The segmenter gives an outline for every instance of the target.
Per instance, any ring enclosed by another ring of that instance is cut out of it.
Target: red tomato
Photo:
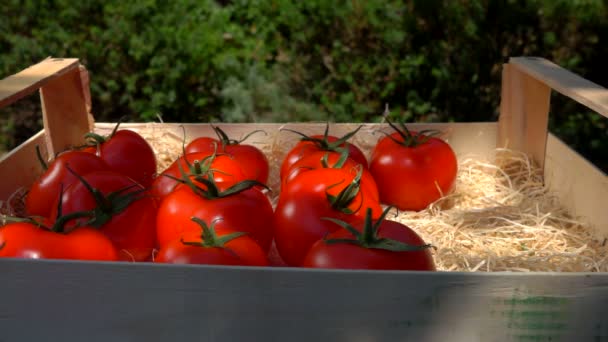
[[[348,133],[340,138],[334,136],[328,135],[329,124],[325,131],[324,135],[315,135],[307,136],[301,133],[292,130],[288,130],[304,137],[286,154],[283,160],[280,171],[280,179],[283,180],[288,174],[293,164],[305,156],[314,152],[321,151],[330,151],[339,152],[344,149],[347,149],[351,159],[367,168],[368,164],[367,160],[363,152],[354,144],[347,142],[361,127],[361,126],[354,131]]]
[[[395,206],[401,210],[410,210],[417,211],[422,210],[435,201],[452,190],[455,183],[457,172],[457,159],[451,147],[441,139],[425,135],[425,132],[409,132],[402,123],[402,130],[390,124],[397,131],[379,140],[374,149],[371,157],[370,170],[378,186],[381,202],[385,204]]]
[[[62,183],[64,189],[77,180],[76,176],[68,170],[67,165],[77,174],[83,174],[98,170],[108,170],[109,166],[102,160],[98,157],[92,154],[80,151],[67,151],[62,153],[49,164],[46,170],[31,186],[25,200],[26,213],[31,216],[49,217],[53,209],[53,205],[57,200],[59,196]]]
[[[234,185],[229,188],[222,188],[212,183],[206,186],[195,187],[194,191],[190,185],[180,184],[168,195],[162,201],[159,208],[157,218],[157,231],[158,241],[161,248],[179,238],[192,238],[192,234],[200,233],[200,226],[191,220],[191,217],[196,217],[208,222],[215,222],[215,226],[219,229],[226,227],[230,229],[245,232],[262,247],[265,252],[269,250],[273,236],[273,229],[272,225],[273,209],[269,199],[256,185],[260,183],[247,181]],[[243,190],[233,191],[244,185]]]
[[[358,167],[362,167],[361,186],[369,189],[367,189],[374,199],[379,200],[379,195],[376,183],[368,169],[364,168],[358,163],[344,154],[342,153],[330,151],[317,151],[305,156],[293,164],[283,180],[282,187],[286,187],[286,184],[301,174],[314,169],[323,168],[339,168],[349,170],[356,173]]]
[[[379,220],[372,222],[370,214],[364,222],[360,222],[354,226],[343,223],[341,225],[345,228],[334,232],[316,242],[310,249],[302,263],[302,267],[353,269],[398,270],[417,270],[430,271],[435,270],[433,258],[428,245],[410,228],[396,221],[384,220],[384,214]]]
[[[268,266],[269,262],[265,252],[262,249],[255,241],[243,233],[230,230],[226,228],[215,228],[213,223],[208,228],[205,222],[194,217],[191,219],[202,227],[202,231],[197,238],[187,239],[177,239],[170,242],[161,248],[154,261],[161,263],[188,264],[208,264],[231,265],[256,266]]]
[[[136,132],[128,130],[119,130],[114,132],[106,138],[93,134],[95,141],[100,144],[99,148],[95,147],[90,147],[84,150],[96,154],[103,160],[115,171],[131,178],[145,187],[151,186],[157,171],[156,157],[154,151],[145,139]]]
[[[231,156],[240,163],[241,168],[247,179],[251,179],[256,180],[261,183],[266,184],[268,180],[269,170],[269,162],[265,154],[258,148],[252,145],[243,144],[243,141],[256,131],[250,133],[240,140],[235,140],[231,139],[218,127],[213,127],[219,139],[214,139],[207,137],[200,137],[190,142],[186,147],[186,153],[201,152],[211,154],[217,149],[217,153],[225,153]]]
[[[246,179],[246,175],[242,171],[239,163],[230,157],[225,155],[209,155],[206,153],[191,153],[179,158],[173,163],[160,175],[154,180],[151,190],[151,194],[156,198],[161,199],[171,192],[179,182],[170,177],[183,178],[178,165],[178,162],[187,175],[194,177],[198,176],[207,177],[211,173],[216,183],[230,186]]]
[[[67,233],[56,232],[27,222],[10,223],[0,228],[0,257],[7,257],[37,259],[71,259],[105,261],[115,261],[119,259],[117,249],[104,234],[91,227],[80,227]]]
[[[151,254],[156,245],[156,221],[157,205],[154,199],[145,193],[143,187],[127,176],[111,171],[98,171],[82,175],[80,182],[74,183],[65,190],[62,200],[62,209],[65,216],[75,212],[95,210],[95,219],[90,224],[100,229],[120,250],[124,250],[136,261],[146,260]],[[83,223],[82,219],[75,222]]]
[[[367,187],[360,186],[360,172],[356,173],[350,170],[323,168],[306,172],[293,179],[281,192],[274,216],[275,242],[278,251],[282,259],[290,266],[299,266],[311,245],[328,233],[340,228],[321,217],[331,217],[350,222],[362,219],[364,215],[364,208],[372,208],[376,218],[380,215],[382,210],[379,203],[370,192]]]

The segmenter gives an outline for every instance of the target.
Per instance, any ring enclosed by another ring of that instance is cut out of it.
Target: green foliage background
[[[376,121],[387,103],[393,114],[412,121],[492,121],[497,119],[501,66],[510,56],[531,55],[545,57],[603,86],[608,86],[606,62],[608,43],[608,1],[596,0],[416,0],[410,1],[364,0],[336,1],[240,0],[228,1],[194,0],[85,1],[53,0],[45,1],[3,0],[0,6],[0,77],[5,77],[48,56],[80,58],[90,71],[94,113],[98,121],[114,121],[123,116],[133,121],[157,120],[158,115],[166,122],[239,122],[328,120],[335,121]],[[608,168],[603,156],[608,147],[606,120],[563,98],[557,96],[552,104],[551,129],[604,168]],[[36,99],[0,112],[0,142],[8,149],[39,127]]]

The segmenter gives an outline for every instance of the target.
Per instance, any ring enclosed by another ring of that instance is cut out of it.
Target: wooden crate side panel
[[[457,154],[475,156],[486,159],[493,159],[495,154],[497,125],[494,121],[485,123],[455,123],[407,124],[408,128],[416,130],[429,129],[435,129],[444,132],[440,137],[449,142]],[[254,130],[261,130],[265,132],[252,135],[245,143],[261,146],[273,145],[278,146],[285,150],[296,143],[299,138],[296,134],[286,131],[280,131],[284,128],[296,130],[306,134],[323,134],[325,127],[325,123],[262,123],[251,124],[230,123],[217,123],[230,137],[239,139]],[[183,128],[186,133],[186,141],[190,141],[196,137],[203,136],[217,137],[210,125],[205,123],[187,123],[183,124],[173,123],[124,123],[120,127],[137,131],[145,130],[157,132],[157,136],[170,136],[179,141],[183,138]],[[370,151],[379,138],[385,136],[380,131],[391,132],[387,124],[379,124],[331,123],[329,133],[340,137],[362,125],[361,129],[351,141],[360,146],[365,150]],[[95,123],[95,130],[102,134],[108,134],[114,127],[114,123]]]
[[[499,126],[497,141],[497,146],[523,152],[531,157],[540,168],[544,167],[548,129],[548,120],[551,88],[544,83],[523,72],[513,65],[507,64],[503,66]]]
[[[88,111],[90,107],[86,102],[91,100],[87,97],[88,89],[88,83],[84,82],[81,76],[87,73],[79,68],[75,68],[56,78],[51,80],[40,88],[43,116],[43,121],[46,134],[47,145],[50,153],[54,155],[67,149],[74,146],[81,145],[85,142],[84,135],[89,132],[92,125],[92,119]]]
[[[558,194],[561,204],[568,208],[573,215],[578,216],[586,222],[591,223],[597,231],[599,238],[608,237],[608,177],[601,171],[556,137],[550,133],[548,141],[545,175],[545,180],[550,189]]]
[[[583,78],[578,75],[551,62],[543,58],[529,57],[514,57],[509,59],[509,63],[515,66],[523,72],[546,84],[556,91],[582,104],[607,118],[608,118],[608,90],[601,86]]]
[[[22,98],[33,93],[48,81],[58,77],[70,71],[78,68],[78,59],[71,58],[67,59],[57,58],[49,58],[18,73],[0,80],[0,108],[9,105]]]
[[[44,131],[41,131],[19,146],[0,158],[0,201],[4,201],[10,198],[19,188],[28,188],[42,172],[42,168],[40,163],[36,157],[36,146],[40,146],[42,156],[46,159],[47,153],[45,142]]]
[[[230,341],[557,341],[602,340],[608,338],[608,274],[512,274],[325,271],[164,265],[113,263],[99,263],[93,267],[88,263],[41,261],[1,260],[0,272],[8,277],[0,284],[3,304],[0,308],[0,336],[1,340],[116,341],[174,341],[197,340]]]

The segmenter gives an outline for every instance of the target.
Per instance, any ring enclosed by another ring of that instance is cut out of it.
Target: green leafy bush
[[[80,58],[90,71],[94,113],[98,121],[114,121],[123,115],[134,121],[156,120],[158,115],[168,122],[195,122],[218,121],[242,122],[307,120],[358,121],[375,121],[388,103],[392,112],[413,121],[496,121],[500,94],[501,65],[511,56],[532,55],[545,57],[604,86],[608,77],[604,62],[607,55],[608,23],[607,5],[602,0],[456,0],[452,1],[426,0],[397,1],[391,0],[290,1],[286,0],[230,1],[195,0],[83,1],[54,0],[50,1],[4,0],[0,6],[0,76],[8,75],[48,56]],[[551,127],[587,155],[598,160],[608,147],[606,123],[568,105],[552,107]],[[579,131],[599,134],[582,142]],[[1,119],[14,124],[15,110]]]

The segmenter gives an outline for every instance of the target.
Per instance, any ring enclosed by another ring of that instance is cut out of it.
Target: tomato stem
[[[345,143],[359,131],[363,126],[362,124],[353,131],[349,132],[343,136],[332,142],[329,141],[329,122],[327,122],[323,137],[324,138],[314,138],[298,131],[286,128],[279,129],[291,132],[301,136],[301,141],[308,141],[313,143],[317,145],[320,149],[328,151],[333,151],[340,152],[341,148],[339,146]]]
[[[48,165],[42,156],[41,151],[39,145],[36,145],[35,150],[36,148],[36,154],[37,158],[40,163],[41,166],[44,171],[48,170]]]
[[[228,242],[246,234],[245,232],[236,232],[221,236],[217,236],[215,229],[215,221],[211,222],[211,225],[208,226],[206,222],[201,219],[197,217],[191,217],[191,220],[195,222],[200,226],[202,230],[201,235],[201,241],[184,241],[182,238],[180,242],[186,245],[197,246],[207,248],[225,248],[225,244]]]
[[[250,132],[244,136],[241,140],[231,139],[228,136],[222,129],[217,126],[211,125],[215,132],[218,137],[218,140],[221,142],[222,146],[222,151],[226,146],[231,145],[237,145],[242,143],[252,135],[261,132],[267,135],[266,131],[260,130],[255,130]]]
[[[66,167],[85,187],[93,197],[97,206],[93,210],[93,214],[90,220],[86,222],[86,225],[90,225],[98,229],[112,219],[112,217],[122,212],[130,205],[134,202],[146,196],[144,192],[148,191],[144,188],[129,192],[130,190],[140,186],[139,184],[135,182],[131,185],[127,186],[116,191],[111,192],[105,195],[98,189],[92,187],[85,179],[70,168],[68,164]]]
[[[400,141],[396,139],[389,134],[385,133],[384,134],[396,143],[408,147],[415,147],[423,144],[427,142],[432,137],[442,133],[437,130],[426,129],[416,133],[412,133],[407,127],[401,119],[398,123],[400,127],[398,127],[386,117],[386,120],[389,126],[395,130],[398,133],[402,140]]]
[[[268,190],[271,190],[267,185],[255,180],[244,180],[237,183],[222,192],[216,183],[212,172],[207,173],[206,178],[199,175],[193,177],[194,181],[202,184],[206,187],[203,188],[195,184],[178,162],[178,169],[182,177],[179,178],[168,175],[166,175],[174,180],[187,186],[196,194],[204,198],[209,200],[227,197],[241,192],[256,186],[260,186]]]
[[[324,239],[325,243],[329,244],[344,243],[350,243],[361,247],[386,250],[395,252],[418,251],[433,247],[429,244],[419,245],[412,245],[388,238],[382,238],[378,237],[378,231],[387,214],[393,208],[389,205],[383,212],[379,218],[374,222],[372,218],[372,208],[366,208],[366,214],[362,232],[361,232],[348,223],[333,218],[325,217],[321,219],[330,221],[349,231],[353,235],[352,239],[345,238],[335,239]]]
[[[357,173],[349,185],[339,192],[337,196],[332,195],[327,192],[330,189],[342,183],[343,181],[330,185],[326,189],[326,196],[330,203],[332,208],[347,214],[352,214],[354,211],[348,208],[348,207],[353,201],[360,192],[360,183],[363,172],[363,167],[360,165],[357,166],[358,170]]]

